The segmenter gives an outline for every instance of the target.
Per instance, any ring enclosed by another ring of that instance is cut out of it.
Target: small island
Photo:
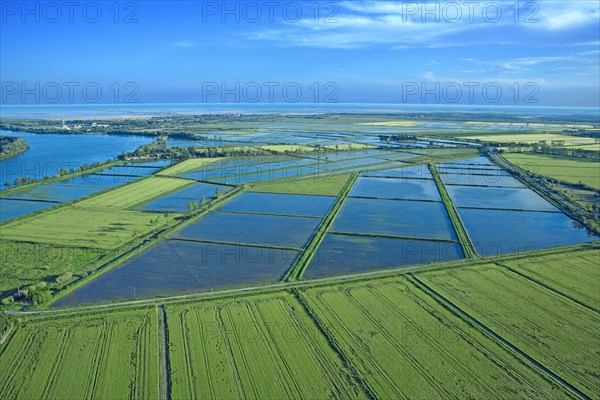
[[[24,152],[29,149],[29,146],[25,139],[11,136],[0,136],[0,160],[8,159],[9,158],[14,157]]]

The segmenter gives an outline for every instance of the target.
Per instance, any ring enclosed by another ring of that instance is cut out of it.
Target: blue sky
[[[600,106],[600,1],[591,1],[426,2],[368,1],[301,2],[297,1],[197,2],[192,1],[82,2],[71,10],[61,2],[2,2],[0,46],[1,103],[10,104],[57,102],[248,102],[291,101],[314,102],[431,103]]]

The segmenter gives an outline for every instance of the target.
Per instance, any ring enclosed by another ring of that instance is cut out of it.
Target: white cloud
[[[540,44],[549,44],[554,40],[540,32],[549,31],[558,36],[562,30],[592,26],[600,19],[600,1],[580,1],[562,2],[546,0],[517,3],[522,7],[515,16],[514,2],[492,2],[502,7],[501,18],[494,22],[495,12],[485,8],[486,2],[442,2],[348,1],[334,3],[339,7],[328,23],[323,20],[315,21],[313,12],[307,12],[304,18],[296,23],[280,23],[267,28],[244,34],[245,39],[268,41],[294,46],[306,46],[330,48],[352,48],[382,45],[392,49],[402,49],[419,47],[436,48],[468,45],[521,44],[530,40]],[[584,32],[579,38],[569,39],[569,44],[581,45],[598,41],[599,34]],[[514,32],[527,32],[532,29],[541,33],[532,36],[522,35]],[[451,3],[454,8],[446,8]]]
[[[596,1],[590,1],[578,0],[576,1],[539,1],[536,3],[539,8],[534,17],[540,22],[532,25],[532,27],[550,30],[565,30],[577,28],[589,24],[597,24],[600,19],[600,2]],[[535,10],[531,9],[526,11],[531,13]]]

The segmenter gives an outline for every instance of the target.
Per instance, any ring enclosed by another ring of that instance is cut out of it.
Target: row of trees
[[[205,206],[208,202],[206,198],[202,197],[200,201],[196,200],[188,202],[188,213],[192,214],[200,209]],[[215,191],[215,196],[217,199],[221,198],[224,194],[223,190],[219,188],[218,187]]]

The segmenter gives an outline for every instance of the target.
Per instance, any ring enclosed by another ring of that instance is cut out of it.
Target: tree
[[[199,209],[198,201],[194,200],[195,201],[190,201],[188,204],[188,212],[191,213],[192,213]]]

